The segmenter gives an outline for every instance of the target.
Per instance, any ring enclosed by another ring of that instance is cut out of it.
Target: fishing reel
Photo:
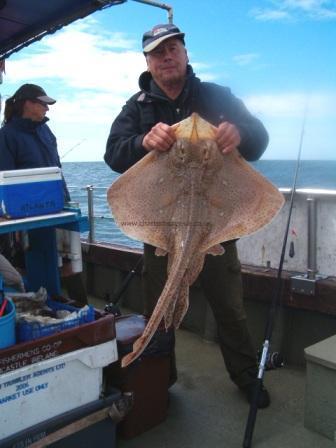
[[[117,317],[121,316],[121,312],[119,306],[117,305],[112,302],[110,303],[105,305],[104,311]]]
[[[267,354],[265,362],[265,371],[274,370],[278,368],[280,368],[284,366],[284,359],[282,355],[278,352],[274,352],[268,353]],[[258,351],[257,355],[258,363],[259,363],[261,358],[262,352]]]

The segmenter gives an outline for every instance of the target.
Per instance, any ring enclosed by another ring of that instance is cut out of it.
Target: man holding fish
[[[163,152],[170,151],[176,140],[176,135],[173,125],[188,117],[195,112],[216,127],[215,141],[221,154],[228,155],[237,148],[241,156],[248,161],[257,160],[263,153],[268,143],[268,135],[262,123],[249,112],[241,101],[234,96],[229,89],[215,84],[200,81],[195,75],[189,62],[184,40],[185,35],[173,24],[158,25],[143,35],[142,45],[147,64],[147,71],[141,74],[139,79],[140,91],[130,98],[112,125],[106,148],[105,161],[114,171],[123,173],[152,151]],[[258,369],[256,354],[247,327],[243,299],[241,271],[235,240],[223,242],[224,254],[215,256],[206,254],[203,268],[199,275],[199,280],[216,319],[220,348],[231,379],[251,402]],[[143,278],[145,305],[145,314],[150,315],[154,309],[167,280],[167,257],[158,257],[155,253],[155,247],[145,243]],[[263,388],[260,394],[258,406],[262,409],[270,405],[270,399],[267,390]],[[174,374],[175,367],[173,358],[172,370]]]

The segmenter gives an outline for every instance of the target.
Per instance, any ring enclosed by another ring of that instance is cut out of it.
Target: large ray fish
[[[220,152],[215,141],[216,128],[196,114],[173,126],[177,140],[168,152],[152,151],[117,179],[108,190],[108,201],[116,222],[127,235],[156,247],[156,256],[168,254],[168,264],[167,281],[142,336],[133,344],[133,351],[122,359],[122,367],[127,366],[143,352],[163,318],[166,329],[172,326],[177,329],[188,309],[189,287],[196,279],[202,269],[206,254],[219,255],[223,254],[224,250],[220,243],[250,234],[260,229],[272,219],[284,203],[283,197],[273,185],[256,171],[242,158],[237,150],[225,155]]]

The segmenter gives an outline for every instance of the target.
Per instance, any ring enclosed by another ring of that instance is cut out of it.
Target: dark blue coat
[[[268,143],[268,134],[261,122],[248,111],[243,102],[234,96],[229,89],[213,83],[201,82],[194,74],[191,66],[188,66],[187,81],[183,90],[176,100],[171,100],[158,88],[149,72],[145,72],[140,76],[139,83],[141,91],[131,97],[113,123],[107,142],[104,160],[114,171],[122,173],[129,168],[148,153],[142,145],[143,138],[157,122],[162,122],[171,125],[180,121],[190,116],[192,112],[197,112],[200,116],[217,127],[221,121],[226,121],[235,124],[239,131],[241,140],[238,150],[247,161],[254,161],[261,157]]]
[[[38,168],[56,166],[61,167],[60,159],[57,149],[57,142],[55,137],[46,123],[49,118],[45,118],[42,122],[36,122],[26,118],[14,117],[11,121],[3,126],[0,130],[0,171],[8,170]],[[66,202],[71,199],[64,180],[64,194]]]

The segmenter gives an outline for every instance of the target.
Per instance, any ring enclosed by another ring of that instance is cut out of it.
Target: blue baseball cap
[[[144,53],[148,53],[155,49],[159,45],[165,40],[174,37],[178,38],[184,43],[184,38],[185,34],[181,32],[179,28],[172,24],[160,24],[153,27],[152,30],[145,32],[142,39],[142,45]]]

